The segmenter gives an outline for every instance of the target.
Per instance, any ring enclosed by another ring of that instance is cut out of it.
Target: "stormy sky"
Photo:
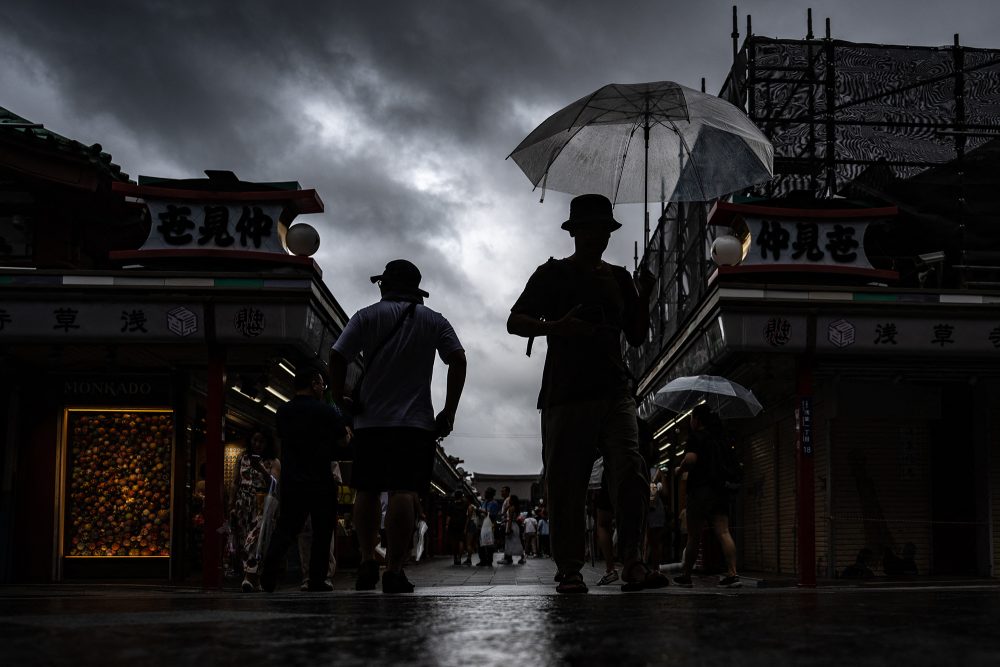
[[[454,435],[444,442],[447,451],[464,459],[467,471],[533,474],[541,468],[536,400],[545,344],[530,359],[524,356],[524,340],[505,334],[507,312],[533,268],[550,257],[570,254],[572,241],[560,228],[571,196],[549,191],[543,202],[507,154],[540,122],[561,107],[606,84],[672,80],[696,88],[705,76],[709,93],[718,93],[731,61],[731,1],[431,0],[236,2],[164,0],[65,2],[5,0],[0,7],[0,106],[85,144],[100,143],[131,176],[200,177],[205,169],[228,169],[247,181],[295,180],[321,193],[326,213],[299,218],[319,229],[323,242],[317,257],[329,287],[349,314],[377,299],[377,289],[366,280],[392,259],[405,256],[422,268],[430,306],[449,317],[469,353],[469,376]],[[813,7],[817,37],[830,16],[835,38],[852,41],[933,46],[951,44],[955,32],[967,46],[999,48],[1000,5],[991,0],[959,0],[950,2],[757,0],[739,4],[741,34],[749,12],[756,34],[786,38],[805,37],[807,7]],[[625,226],[615,234],[605,260],[632,268],[633,243],[642,238],[642,208],[631,204],[615,211]],[[436,405],[443,403],[444,366],[438,365],[435,382]]]

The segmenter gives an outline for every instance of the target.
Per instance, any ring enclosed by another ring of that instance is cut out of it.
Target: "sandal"
[[[564,575],[563,579],[556,588],[557,592],[563,594],[583,594],[588,592],[588,588],[583,580],[582,575],[578,572],[568,574]]]
[[[621,587],[622,592],[634,592],[642,590],[663,588],[670,585],[669,579],[657,570],[653,570],[638,562],[635,566],[643,568],[644,573],[640,579],[626,581]]]
[[[609,584],[619,580],[619,575],[617,570],[612,570],[604,574],[604,575],[597,583],[598,586],[601,586]]]

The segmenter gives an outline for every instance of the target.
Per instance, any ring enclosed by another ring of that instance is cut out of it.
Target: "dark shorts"
[[[723,492],[719,492],[709,485],[690,490],[687,496],[687,520],[689,524],[693,521],[706,522],[715,516],[723,515],[728,516],[729,510],[729,496]]]
[[[355,457],[352,468],[351,485],[358,490],[371,492],[394,491],[408,491],[424,494],[429,491],[436,444],[434,433],[424,429],[400,427],[358,429],[355,433],[352,443],[355,447]]]

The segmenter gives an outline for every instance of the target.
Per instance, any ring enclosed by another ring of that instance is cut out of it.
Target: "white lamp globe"
[[[730,235],[724,235],[715,239],[711,247],[711,258],[718,266],[732,266],[738,264],[742,259],[743,249],[741,241],[737,237]]]
[[[303,223],[299,223],[288,228],[285,238],[285,242],[288,249],[294,254],[300,256],[311,256],[319,249],[320,243],[319,233],[311,226]]]

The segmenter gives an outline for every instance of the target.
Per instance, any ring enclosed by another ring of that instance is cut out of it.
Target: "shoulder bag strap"
[[[417,302],[412,302],[401,314],[390,331],[378,344],[373,350],[370,356],[364,360],[364,367],[356,383],[352,393],[360,397],[360,388],[363,380],[368,370],[380,351],[384,348],[388,341],[392,339],[400,329],[405,320],[413,314],[417,305]]]

